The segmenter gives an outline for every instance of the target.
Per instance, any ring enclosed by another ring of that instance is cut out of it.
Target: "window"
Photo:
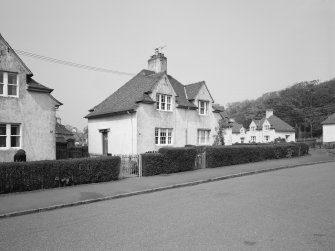
[[[251,142],[256,142],[256,136],[251,136]]]
[[[199,129],[198,132],[198,144],[202,145],[205,144],[209,144],[209,140],[210,130]]]
[[[0,124],[0,148],[9,147],[20,147],[21,135],[20,125],[16,124]]]
[[[157,110],[168,111],[172,111],[172,104],[171,106],[172,97],[171,95],[157,94],[156,95],[156,108]]]
[[[172,129],[162,128],[156,128],[155,131],[155,144],[158,145],[172,145]]]
[[[244,139],[245,138],[241,137],[241,143],[244,143]]]
[[[208,101],[199,101],[198,108],[199,106],[199,114],[202,115],[208,115],[208,111],[209,103]]]
[[[251,126],[250,129],[250,131],[255,131],[255,126]]]
[[[270,125],[266,124],[265,126],[264,124],[264,130],[270,130]]]
[[[265,136],[265,141],[268,142],[269,140],[269,136]]]
[[[0,71],[0,95],[3,96],[13,96],[17,97],[18,95],[18,77],[16,73],[12,73],[4,72]]]

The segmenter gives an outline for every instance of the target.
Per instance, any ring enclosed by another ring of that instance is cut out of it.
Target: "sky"
[[[164,46],[163,52],[167,58],[167,72],[185,85],[204,80],[216,102],[226,107],[227,103],[256,98],[268,92],[281,90],[295,83],[317,79],[323,81],[335,78],[335,0],[204,0],[200,1],[176,0],[167,1],[157,0],[124,0],[120,1],[108,0],[59,0],[55,1],[45,0],[1,0],[0,32],[13,49],[86,65],[135,74],[147,67],[147,61],[157,47]],[[80,69],[27,57],[20,56],[33,73],[35,81],[54,89],[52,95],[64,104],[57,113],[61,118],[63,124],[69,124],[81,130],[87,125],[87,120],[82,117],[88,114],[88,110],[101,102],[128,81],[131,76]]]

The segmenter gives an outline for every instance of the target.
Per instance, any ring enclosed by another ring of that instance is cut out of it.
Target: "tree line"
[[[263,95],[255,100],[247,100],[239,102],[228,103],[226,110],[230,118],[234,118],[236,122],[241,123],[247,129],[252,119],[261,119],[265,114],[265,109],[273,109],[275,115],[294,127],[296,131],[296,137],[299,138],[320,137],[322,134],[322,127],[321,122],[325,120],[329,115],[335,113],[335,78],[321,83],[317,80],[300,82],[280,91],[267,93]]]

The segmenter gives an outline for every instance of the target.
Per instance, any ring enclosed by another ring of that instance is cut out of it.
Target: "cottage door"
[[[103,155],[107,155],[108,151],[108,132],[106,131],[105,130],[102,134],[103,151]]]

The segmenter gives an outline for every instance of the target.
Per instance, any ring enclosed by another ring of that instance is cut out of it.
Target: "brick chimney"
[[[273,109],[267,109],[266,112],[266,118],[268,118],[272,116],[273,116]]]
[[[148,70],[154,71],[154,72],[158,73],[162,72],[167,71],[167,59],[164,55],[164,54],[159,52],[158,47],[156,50],[155,48],[155,53],[148,61]]]

